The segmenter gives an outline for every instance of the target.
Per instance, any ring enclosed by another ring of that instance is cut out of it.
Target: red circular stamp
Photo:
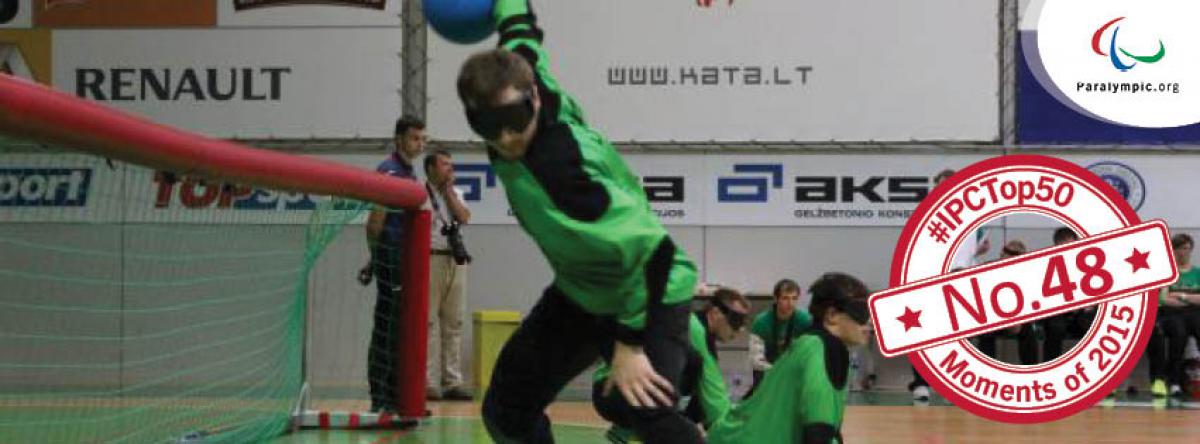
[[[1012,423],[1045,422],[1063,418],[1091,406],[1111,392],[1133,370],[1152,331],[1157,303],[1157,289],[1178,279],[1166,225],[1160,221],[1141,222],[1134,210],[1104,181],[1077,165],[1047,156],[1013,155],[985,160],[964,169],[935,188],[919,206],[906,225],[894,253],[889,289],[870,296],[870,308],[881,351],[887,357],[905,354],[936,391],[956,405],[982,417]],[[953,272],[950,265],[956,251],[984,224],[1001,217],[1021,213],[1046,216],[1078,232],[1081,240]],[[998,361],[979,352],[968,339],[976,336],[1079,310],[1094,316],[1091,328],[1075,347],[1055,359],[1036,365],[1016,365]]]

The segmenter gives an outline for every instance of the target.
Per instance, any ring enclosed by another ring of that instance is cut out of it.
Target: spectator
[[[766,371],[770,369],[773,363],[790,345],[793,339],[809,329],[812,323],[812,318],[807,311],[796,309],[802,291],[795,281],[790,279],[782,279],[775,284],[773,291],[774,303],[771,309],[759,314],[751,324],[750,337],[750,357],[753,374],[753,383],[746,397],[750,396],[758,385]]]
[[[368,353],[368,380],[370,391],[372,412],[387,411],[393,413],[396,409],[393,383],[396,379],[395,344],[396,315],[401,289],[400,271],[403,267],[404,211],[376,208],[371,212],[366,225],[366,236],[370,254],[369,262],[359,271],[359,280],[362,285],[369,285],[372,279],[376,280],[377,295],[371,341]],[[425,124],[418,119],[405,116],[396,121],[394,136],[394,150],[389,157],[379,164],[376,171],[390,176],[415,180],[412,162],[425,148]]]
[[[1090,328],[1095,315],[1095,306],[1065,313],[1042,320],[1045,332],[1045,338],[1043,346],[1044,358],[1047,361],[1053,360],[1062,355],[1065,341],[1072,338],[1077,339],[1082,338]],[[1061,227],[1054,232],[1053,241],[1055,246],[1061,245],[1078,240],[1078,236],[1071,228]]]
[[[424,170],[427,178],[426,187],[433,216],[432,220],[429,297],[428,352],[426,386],[427,399],[471,400],[472,396],[463,386],[460,355],[465,306],[464,301],[467,266],[471,259],[463,243],[462,227],[469,222],[471,214],[464,202],[463,192],[454,186],[454,170],[450,152],[439,150],[425,157]]]
[[[1196,308],[1200,303],[1200,269],[1193,266],[1191,256],[1194,246],[1194,239],[1189,235],[1182,232],[1172,237],[1171,242],[1180,277],[1175,283],[1160,291],[1160,300],[1164,306],[1160,308],[1159,321],[1166,339],[1167,348],[1166,377],[1170,387],[1170,395],[1174,397],[1183,395],[1182,387],[1185,381],[1184,354],[1189,337],[1194,338],[1200,343],[1200,312]]]
[[[1038,356],[1037,331],[1033,322],[987,333],[978,337],[979,345],[979,350],[989,357],[997,358],[997,340],[1001,337],[1012,337],[1017,340],[1019,361],[1021,365],[1033,365],[1039,363]],[[1002,249],[999,258],[1001,260],[1024,254],[1029,250],[1022,241],[1015,239],[1007,242]]]
[[[955,253],[951,267],[951,271],[959,269],[966,269],[978,264],[981,257],[987,253],[990,249],[990,237],[986,236],[987,231],[984,227],[975,232],[975,242],[964,242],[960,248]],[[935,188],[955,173],[954,169],[947,169],[938,173],[933,180],[933,185]]]
[[[976,241],[963,244],[955,253],[951,263],[950,271],[968,268],[975,265],[978,258],[986,254],[990,249],[990,238],[986,236],[986,232],[983,228],[976,232]],[[927,383],[919,372],[912,368],[913,380],[908,386],[914,401],[923,403],[929,401],[932,393]],[[944,169],[933,177],[933,188],[937,187],[956,173],[954,169]]]

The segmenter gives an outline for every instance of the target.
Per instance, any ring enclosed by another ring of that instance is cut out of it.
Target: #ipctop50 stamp
[[[958,406],[985,418],[1012,423],[1035,423],[1061,419],[1093,405],[1118,386],[1136,364],[1153,328],[1158,289],[1178,279],[1166,225],[1160,221],[1142,222],[1129,204],[1099,177],[1072,163],[1045,156],[1013,155],[989,159],[970,166],[936,187],[917,209],[905,227],[894,254],[889,289],[870,296],[870,310],[883,356],[907,355],[914,366],[939,393]],[[983,355],[968,341],[971,337],[1072,311],[1095,310],[1094,323],[1076,347],[1051,361],[1029,366],[1009,364]],[[1020,213],[1037,214],[1054,219],[1080,234],[1080,240],[964,270],[950,271],[953,255],[981,225],[1001,217]]]

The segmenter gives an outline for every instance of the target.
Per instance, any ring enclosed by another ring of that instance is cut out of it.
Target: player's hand
[[[443,187],[443,192],[448,196],[453,194],[453,189],[455,185],[455,174],[452,168],[447,174]]]
[[[630,405],[635,408],[645,408],[668,407],[673,405],[673,397],[674,391],[669,381],[664,378],[655,371],[641,347],[629,345],[616,341],[612,361],[612,371],[605,385],[603,393],[607,396],[615,386]]]
[[[373,275],[370,264],[368,264],[360,270],[358,274],[357,279],[361,286],[365,286],[369,285],[372,281]]]
[[[1182,293],[1173,293],[1168,293],[1167,297],[1163,298],[1162,304],[1171,307],[1183,307],[1187,305],[1186,296]]]

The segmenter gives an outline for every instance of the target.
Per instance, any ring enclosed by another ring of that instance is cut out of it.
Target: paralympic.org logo
[[[1030,8],[1022,25],[1021,42],[1029,68],[1036,80],[1056,99],[1081,114],[1112,124],[1150,128],[1164,128],[1188,125],[1200,122],[1200,91],[1188,82],[1200,77],[1200,57],[1189,56],[1200,53],[1200,28],[1189,22],[1190,18],[1200,15],[1200,3],[1193,0],[1164,0],[1152,2],[1130,2],[1126,0],[1090,0],[1082,10],[1078,1],[1058,0],[1040,0],[1040,13],[1035,5]]]
[[[1117,23],[1123,21],[1126,17],[1118,17],[1106,23],[1094,32],[1092,39],[1092,51],[1101,56],[1108,57],[1115,68],[1123,72],[1128,71],[1136,66],[1138,62],[1153,64],[1159,62],[1166,54],[1165,43],[1160,39],[1158,40],[1159,50],[1152,55],[1134,55],[1122,47],[1118,46],[1118,36],[1121,26]],[[1101,45],[1103,37],[1110,28],[1113,29],[1108,40],[1107,53]],[[1126,63],[1119,54],[1122,54],[1135,61]]]
[[[1160,62],[1166,55],[1166,46],[1162,39],[1157,39],[1158,47],[1155,53],[1147,55],[1139,55],[1131,52],[1118,44],[1121,27],[1120,23],[1127,18],[1123,16],[1109,20],[1092,33],[1091,42],[1091,51],[1095,54],[1104,58],[1119,72],[1128,72],[1140,63],[1153,64]],[[1080,92],[1107,94],[1179,93],[1180,87],[1179,82],[1162,82],[1158,83],[1141,81],[1079,81],[1076,86],[1076,90]]]

